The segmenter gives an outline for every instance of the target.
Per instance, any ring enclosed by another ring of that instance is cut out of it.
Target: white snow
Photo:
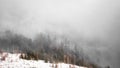
[[[60,63],[45,63],[44,60],[37,60],[39,61],[33,60],[27,60],[19,58],[21,54],[20,53],[10,54],[12,53],[8,53],[4,52],[6,53],[1,53],[0,56],[0,60],[1,58],[0,63],[0,68],[88,68],[86,67],[78,66],[70,64]],[[2,58],[5,57],[5,59]]]

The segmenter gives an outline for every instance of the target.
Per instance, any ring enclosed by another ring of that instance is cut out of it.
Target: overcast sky
[[[52,31],[62,33],[68,32],[66,33],[73,32],[78,33],[86,37],[106,37],[115,31],[118,31],[115,29],[118,29],[120,20],[120,4],[119,6],[120,1],[118,0],[73,0],[58,0],[60,1],[52,0],[18,0],[0,0],[0,24],[1,28],[6,29],[12,29],[16,31],[22,32],[23,33],[28,35],[26,36],[31,36],[36,33],[40,31],[49,30],[47,31]]]
[[[110,43],[113,48],[114,46],[114,49],[112,50],[118,49],[119,51],[120,44],[119,46],[120,36],[120,0],[0,0],[0,31],[3,31],[9,29],[15,32],[20,33],[26,36],[31,37],[32,37],[39,32],[49,31],[51,32],[55,32],[61,34],[67,34],[72,35],[77,37],[81,36],[85,38],[93,39],[96,38],[101,39]]]

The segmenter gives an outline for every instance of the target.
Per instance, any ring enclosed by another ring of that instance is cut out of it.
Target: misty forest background
[[[88,66],[90,65],[103,67],[110,66],[110,68],[120,68],[120,0],[18,0],[0,0],[0,48],[2,51],[15,52],[16,50],[25,53],[30,56],[26,56],[25,59],[41,59],[52,62],[64,62],[64,57],[68,57],[70,61],[65,63],[70,63],[72,64]]]
[[[12,53],[16,51],[17,52],[19,52],[27,54],[27,56],[23,58],[26,59],[30,60],[31,58],[35,60],[42,59],[40,60],[45,60],[47,62],[49,61],[53,63],[53,62],[57,63],[58,62],[63,62],[67,63],[74,64],[81,66],[93,66],[91,67],[96,68],[100,67],[87,56],[89,55],[84,54],[83,49],[79,46],[80,45],[76,43],[68,38],[64,36],[57,35],[44,33],[40,33],[33,39],[28,38],[22,35],[14,33],[8,30],[9,31],[1,32],[0,35],[0,47],[1,51],[5,51],[10,52]],[[65,57],[67,57],[66,60],[68,61],[65,61]],[[97,59],[98,61],[100,60],[98,59]],[[98,54],[100,54],[99,52]],[[67,59],[68,58],[70,59]]]

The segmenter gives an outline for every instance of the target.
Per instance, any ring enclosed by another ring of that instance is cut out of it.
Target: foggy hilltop
[[[72,47],[77,46],[77,49],[79,53],[83,55],[87,62],[88,60],[97,64],[104,67],[105,66],[110,66],[110,68],[118,68],[120,67],[120,63],[119,59],[120,55],[120,49],[119,51],[120,45],[120,1],[118,0],[67,0],[62,0],[58,1],[54,0],[18,0],[0,0],[0,49],[3,49],[11,51],[14,48],[21,48],[23,52],[24,50],[25,52],[24,48],[26,48],[30,51],[32,47],[37,50],[37,43],[39,44],[39,34],[41,38],[41,33],[45,38],[47,37],[60,39],[64,41],[63,43],[65,44],[65,40],[66,38],[68,42],[69,40],[69,45],[67,41],[68,48],[72,50],[73,51],[75,51],[75,48],[71,49]],[[14,46],[11,42],[12,39],[14,44]],[[17,46],[19,47],[15,46],[15,42]],[[43,40],[40,41],[44,42]],[[44,44],[47,45],[49,44]]]

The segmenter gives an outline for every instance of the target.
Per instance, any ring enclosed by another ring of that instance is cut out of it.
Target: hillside
[[[29,60],[21,59],[20,56],[21,54],[20,53],[16,53],[12,54],[10,53],[4,52],[0,54],[0,68],[88,68],[86,67],[78,66],[70,64],[62,63],[49,63],[48,61],[46,64],[44,60]]]
[[[24,53],[25,55],[25,57],[21,56],[22,59],[33,60],[44,60],[46,62],[50,61],[48,62],[53,63],[57,63],[61,62],[62,63],[73,64],[75,65],[88,67],[91,66],[94,68],[98,68],[97,64],[96,64],[93,62],[91,62],[88,56],[83,53],[85,52],[83,52],[81,47],[77,44],[73,42],[69,39],[63,36],[52,35],[48,34],[41,33],[37,35],[34,39],[32,39],[25,37],[22,35],[16,34],[9,31],[6,32],[1,35],[0,36],[0,49],[3,51],[13,53],[19,52],[20,53]]]

